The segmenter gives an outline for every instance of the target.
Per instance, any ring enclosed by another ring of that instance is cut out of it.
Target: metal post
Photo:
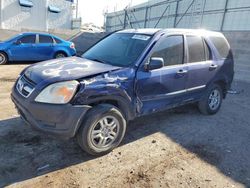
[[[177,1],[176,4],[176,8],[174,22],[174,27],[175,29],[176,25],[178,14],[179,5],[179,1]]]
[[[221,25],[220,31],[222,31],[224,26],[225,17],[227,10],[228,4],[228,0],[226,0],[223,14]]]
[[[170,5],[167,5],[167,6],[159,19],[155,25],[154,28],[156,28],[163,17],[167,11],[169,9]]]
[[[148,7],[149,9],[148,5],[146,8],[145,17],[144,24],[144,28],[148,27],[147,26],[148,12]]]
[[[201,19],[200,26],[201,27],[203,23],[203,21],[204,13],[206,4],[206,0],[204,0],[203,4],[204,2],[203,6]]]
[[[134,18],[136,24],[137,23],[139,29],[140,27],[140,25],[133,11],[130,11],[130,15],[131,13]]]
[[[185,12],[178,21],[175,26],[176,27],[187,13],[192,6],[194,4],[195,0],[193,0],[188,7]]]
[[[124,22],[123,25],[124,23],[123,28],[124,30],[126,27],[127,14],[127,10],[125,8],[124,13]]]
[[[78,6],[79,0],[76,0],[76,20],[78,17]]]

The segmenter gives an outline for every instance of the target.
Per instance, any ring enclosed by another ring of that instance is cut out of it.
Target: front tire
[[[4,52],[0,52],[0,65],[6,64],[8,62],[8,58],[6,54]]]
[[[108,153],[120,144],[123,139],[126,129],[126,121],[119,109],[112,105],[108,105],[104,104],[105,105],[99,105],[90,110],[86,116],[87,118],[83,123],[80,128],[77,134],[77,140],[82,149],[88,153],[92,155],[103,155]]]
[[[201,113],[207,115],[211,115],[216,114],[219,110],[221,106],[223,98],[223,94],[222,89],[218,84],[213,84],[208,90],[204,97],[203,97],[201,101],[199,101],[198,106]]]

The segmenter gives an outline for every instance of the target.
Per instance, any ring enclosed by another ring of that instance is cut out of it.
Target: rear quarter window
[[[229,44],[228,43],[223,37],[210,37],[210,39],[216,48],[220,56],[225,59],[226,58],[231,58],[232,56]]]
[[[54,37],[55,42],[58,44],[62,43],[63,42],[59,39]]]

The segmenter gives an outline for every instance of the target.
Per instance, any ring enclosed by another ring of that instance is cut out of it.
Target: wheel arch
[[[228,83],[223,79],[219,79],[221,80],[217,80],[213,83],[219,85],[221,87],[223,94],[223,98],[226,98],[226,96],[228,88]]]
[[[54,56],[55,58],[57,54],[62,53],[67,57],[69,57],[68,53],[64,50],[57,50],[54,54]]]
[[[6,55],[7,59],[8,61],[9,59],[9,54],[5,51],[4,50],[0,50],[0,53],[4,53]]]
[[[111,105],[112,105],[119,109],[124,116],[127,121],[131,120],[135,118],[135,116],[130,106],[126,102],[122,100],[110,99],[103,99],[96,101],[89,104],[87,105],[94,107],[101,104],[106,105],[104,104]]]

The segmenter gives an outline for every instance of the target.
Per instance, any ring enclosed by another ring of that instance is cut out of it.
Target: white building
[[[73,0],[0,0],[0,27],[3,29],[18,30],[25,29],[32,30],[47,31],[51,29],[72,29],[73,23],[73,9],[72,11],[73,4]]]

